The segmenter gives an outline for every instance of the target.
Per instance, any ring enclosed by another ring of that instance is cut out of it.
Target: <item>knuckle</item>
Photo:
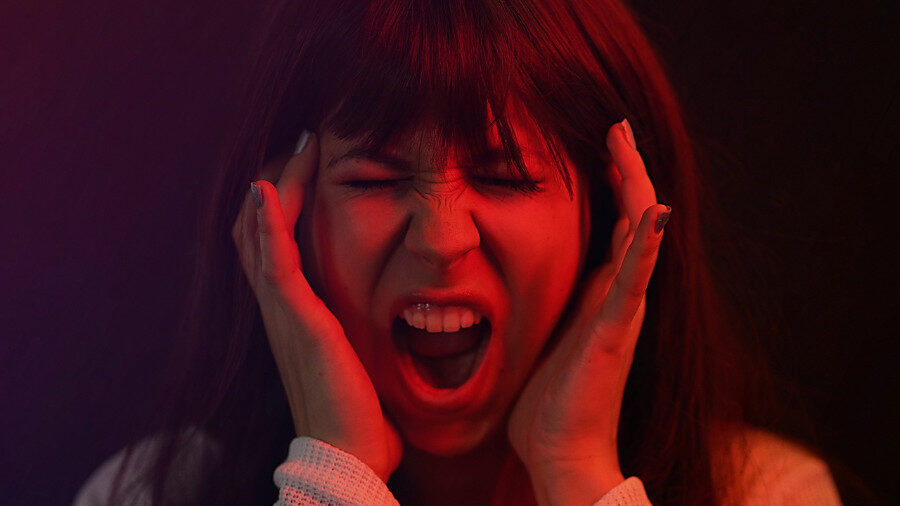
[[[638,261],[639,259],[641,265],[641,269],[644,269],[655,260],[657,255],[659,252],[659,244],[648,244],[642,248],[638,256]]]
[[[616,354],[623,351],[622,340],[618,337],[625,334],[629,328],[629,324],[606,318],[599,318],[594,321],[590,327],[589,336],[592,344],[600,348],[603,352],[608,353]]]
[[[630,302],[635,301],[633,300],[638,299],[644,295],[644,287],[637,283],[633,282],[631,283],[627,283],[623,290],[623,294],[626,299]]]
[[[636,299],[642,297],[644,294],[645,289],[641,284],[633,281],[623,280],[621,278],[617,278],[614,282],[615,283],[616,291],[622,296],[630,300]]]

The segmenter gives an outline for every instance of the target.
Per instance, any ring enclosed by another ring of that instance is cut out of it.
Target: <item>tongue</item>
[[[437,388],[457,388],[464,384],[473,374],[477,360],[483,353],[484,345],[480,346],[488,330],[485,318],[477,325],[451,333],[440,332],[432,333],[412,327],[397,318],[393,333],[398,340],[398,345],[408,348],[414,367],[426,382]]]
[[[444,358],[432,358],[412,356],[412,362],[421,377],[428,383],[437,388],[460,388],[473,374],[477,357],[477,348],[469,352],[452,357]]]

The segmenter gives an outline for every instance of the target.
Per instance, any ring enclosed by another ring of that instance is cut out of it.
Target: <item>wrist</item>
[[[625,478],[617,462],[613,463],[589,459],[544,465],[541,469],[531,473],[531,480],[536,492],[537,497],[542,498],[546,502],[540,506],[590,506],[599,500],[611,490],[623,482]]]

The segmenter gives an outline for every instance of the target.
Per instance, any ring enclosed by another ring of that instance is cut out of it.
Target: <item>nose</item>
[[[405,246],[415,257],[440,270],[449,270],[471,250],[479,246],[480,236],[469,208],[449,195],[432,195],[420,200],[413,214],[404,242]]]

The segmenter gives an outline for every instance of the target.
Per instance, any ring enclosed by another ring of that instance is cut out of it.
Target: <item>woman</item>
[[[153,438],[110,461],[84,488],[76,504],[90,504],[93,495],[117,504],[132,496],[145,503],[250,504],[279,497],[280,504],[649,504],[839,504],[825,464],[808,451],[757,428],[765,419],[758,356],[741,346],[740,327],[717,293],[700,237],[702,194],[694,157],[673,93],[652,50],[626,8],[617,1],[403,2],[368,2],[279,2],[271,11],[271,26],[242,126],[212,202],[193,304],[184,328],[186,346],[163,402],[166,413]]]

